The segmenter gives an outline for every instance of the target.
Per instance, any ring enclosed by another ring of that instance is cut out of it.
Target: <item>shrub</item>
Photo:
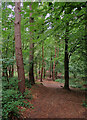
[[[17,78],[13,78],[9,79],[9,83],[4,79],[6,78],[3,78],[2,85],[2,109],[3,107],[2,114],[2,119],[5,120],[12,120],[13,118],[14,117],[19,118],[20,116],[20,112],[19,114],[20,110],[20,108],[19,110],[20,106],[21,106],[25,108],[26,107],[32,107],[32,105],[28,102],[27,101],[25,98],[27,97],[25,96],[29,96],[30,99],[32,97],[28,91],[25,91],[24,95],[21,94],[18,90],[18,82]]]
[[[87,100],[85,101],[84,101],[82,105],[83,105],[83,107],[87,108]]]

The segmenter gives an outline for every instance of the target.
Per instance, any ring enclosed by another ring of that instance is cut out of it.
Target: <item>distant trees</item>
[[[84,24],[84,19],[82,18],[86,18],[85,9],[85,3],[70,3],[72,2],[67,3],[63,2],[64,3],[56,3],[58,2],[53,3],[49,2],[50,3],[45,3],[23,2],[22,5],[22,9],[17,5],[18,7],[15,13],[16,16],[14,16],[14,11],[8,7],[7,9],[5,5],[10,3],[6,3],[3,8],[3,47],[2,51],[3,53],[2,57],[3,59],[2,63],[3,73],[2,75],[6,77],[7,80],[14,75],[12,73],[16,73],[14,69],[15,65],[15,54],[16,52],[16,59],[18,71],[23,71],[24,67],[25,69],[25,75],[28,76],[29,74],[29,84],[35,84],[35,80],[34,76],[36,76],[36,80],[39,77],[42,82],[42,79],[47,77],[45,75],[46,71],[50,71],[50,77],[54,80],[58,78],[57,74],[62,73],[63,76],[64,74],[65,79],[65,83],[64,88],[69,89],[69,72],[73,74],[76,78],[75,71],[81,70],[79,69],[81,65],[83,69],[83,61],[82,63],[83,58],[79,59],[82,54],[86,52],[86,46],[85,44],[85,49],[83,45],[86,41],[82,39],[86,39],[86,36],[83,30],[85,26],[85,32],[86,30],[86,24]],[[13,22],[15,18],[15,52],[14,50],[14,34]],[[24,80],[24,72],[22,73],[18,72],[18,76],[19,76],[21,80]],[[13,7],[14,7],[14,3],[11,3]],[[20,26],[20,21],[21,23],[21,29]],[[79,67],[79,65],[80,61],[81,63]],[[21,61],[20,63],[17,61]],[[12,16],[10,14],[11,12]],[[57,50],[60,49],[60,51]],[[75,61],[77,60],[78,62]]]

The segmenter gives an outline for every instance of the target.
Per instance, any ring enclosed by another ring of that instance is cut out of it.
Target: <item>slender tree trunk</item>
[[[39,63],[39,78],[40,76],[40,61]]]
[[[53,61],[52,63],[52,81],[53,79]]]
[[[14,75],[14,62],[12,65],[11,76],[12,78]],[[13,43],[13,60],[14,58],[14,54],[15,50],[14,52],[15,47],[14,40],[15,42],[15,38],[14,36]]]
[[[53,82],[55,79],[55,62],[54,60],[53,67]]]
[[[14,64],[10,65],[9,70],[9,77],[13,77],[14,71],[14,65],[12,65]]]
[[[9,82],[8,76],[9,78],[8,74],[8,70],[6,66],[5,70],[6,72],[5,71],[7,80]]]
[[[29,62],[29,82],[31,85],[35,84],[34,75],[34,43],[32,42],[33,30],[32,32],[30,28],[30,49]],[[30,24],[34,22],[34,18],[32,17],[32,13],[30,13]],[[30,9],[31,11],[32,9],[32,3],[29,5]],[[32,26],[31,24],[30,26]]]
[[[42,45],[42,66],[41,73],[41,77],[40,81],[42,82],[43,73],[43,69],[44,59],[44,51],[43,42]]]
[[[21,13],[20,6],[20,2],[15,2],[15,46],[16,60],[17,68],[18,76],[19,84],[18,82],[19,91],[23,94],[25,91],[25,76],[24,69],[23,58],[22,54],[21,39],[21,16],[20,11]]]
[[[14,65],[12,65],[11,77],[15,76],[14,75]]]
[[[9,79],[11,76],[11,64],[9,67]]]
[[[44,78],[45,80],[46,72],[45,67],[46,63],[44,61]]]
[[[65,54],[64,63],[65,73],[64,78],[65,76],[65,81],[64,88],[69,90],[69,64],[68,51],[68,31],[69,33],[68,29],[69,23],[67,23],[67,26],[65,36]]]
[[[8,71],[8,67],[6,63],[4,64],[6,64],[5,68],[6,78],[8,82],[9,82],[8,76],[9,78]],[[7,42],[6,51],[6,57],[7,59],[8,49],[8,44]],[[8,38],[9,40],[9,35]]]
[[[55,77],[57,80],[57,70],[55,73]]]
[[[45,74],[46,72],[44,67],[44,80],[46,75]]]
[[[51,79],[52,75],[51,73],[53,72],[51,72],[52,70],[52,55],[51,53],[50,65],[50,76],[49,76]]]
[[[54,60],[53,69],[53,82],[55,79],[55,68],[56,64]],[[56,57],[56,47],[55,49],[55,59]]]
[[[57,53],[57,60],[58,58],[59,56],[59,47]],[[56,67],[56,76],[55,74],[56,80],[57,78],[57,72],[58,74],[57,69]],[[56,64],[57,67],[58,63],[58,60],[57,61]],[[57,51],[57,48],[56,49]]]
[[[38,77],[37,72],[37,60],[36,63],[36,81]]]

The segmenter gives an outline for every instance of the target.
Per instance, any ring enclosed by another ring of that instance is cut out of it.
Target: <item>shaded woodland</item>
[[[61,91],[66,90],[67,95],[72,89],[86,93],[87,87],[87,30],[87,2],[14,2],[2,2],[2,57],[1,61],[2,61],[2,107],[2,120],[15,120],[21,117],[20,111],[22,106],[25,112],[27,107],[27,109],[34,109],[33,104],[29,101],[33,99],[33,94],[41,89],[42,92],[37,95],[41,98],[40,94],[42,93],[45,99],[45,90],[49,91],[49,100],[50,98],[50,94],[55,94],[55,101],[57,101],[56,97],[58,96],[55,93],[56,91],[49,88],[43,88],[51,85],[49,84],[55,85],[53,87],[60,85],[58,92],[63,96]],[[81,105],[82,106],[87,107],[87,100],[85,99]],[[31,93],[31,89],[34,87],[37,90]],[[39,85],[40,89],[35,87],[35,86]],[[58,117],[57,115],[53,118]],[[68,105],[68,100],[67,103]],[[33,112],[32,113],[34,116]]]

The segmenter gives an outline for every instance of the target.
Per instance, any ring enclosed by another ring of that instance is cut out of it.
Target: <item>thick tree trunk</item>
[[[34,75],[34,43],[32,41],[33,32],[30,28],[30,49],[29,62],[29,82],[31,85],[35,84]],[[32,17],[32,13],[30,13],[30,24],[34,22],[34,18]],[[32,3],[29,5],[30,9],[31,11],[32,9]],[[30,26],[32,26],[31,24]]]
[[[43,71],[44,59],[44,51],[43,42],[42,44],[42,65],[41,74],[41,78],[40,80],[42,83]]]
[[[29,82],[31,85],[35,84],[34,77],[34,66],[33,55],[34,53],[32,49],[34,48],[34,44],[32,43],[31,42],[30,49],[29,62]]]
[[[65,81],[64,88],[69,90],[69,64],[68,51],[68,31],[69,33],[68,29],[69,23],[67,23],[67,26],[65,36],[65,54],[64,63],[65,73],[64,78],[65,76]]]
[[[23,94],[25,91],[25,76],[24,69],[23,58],[22,54],[21,39],[21,16],[20,11],[21,13],[20,6],[20,2],[15,2],[15,46],[16,60],[17,68],[18,76],[19,84],[18,82],[19,91]]]

